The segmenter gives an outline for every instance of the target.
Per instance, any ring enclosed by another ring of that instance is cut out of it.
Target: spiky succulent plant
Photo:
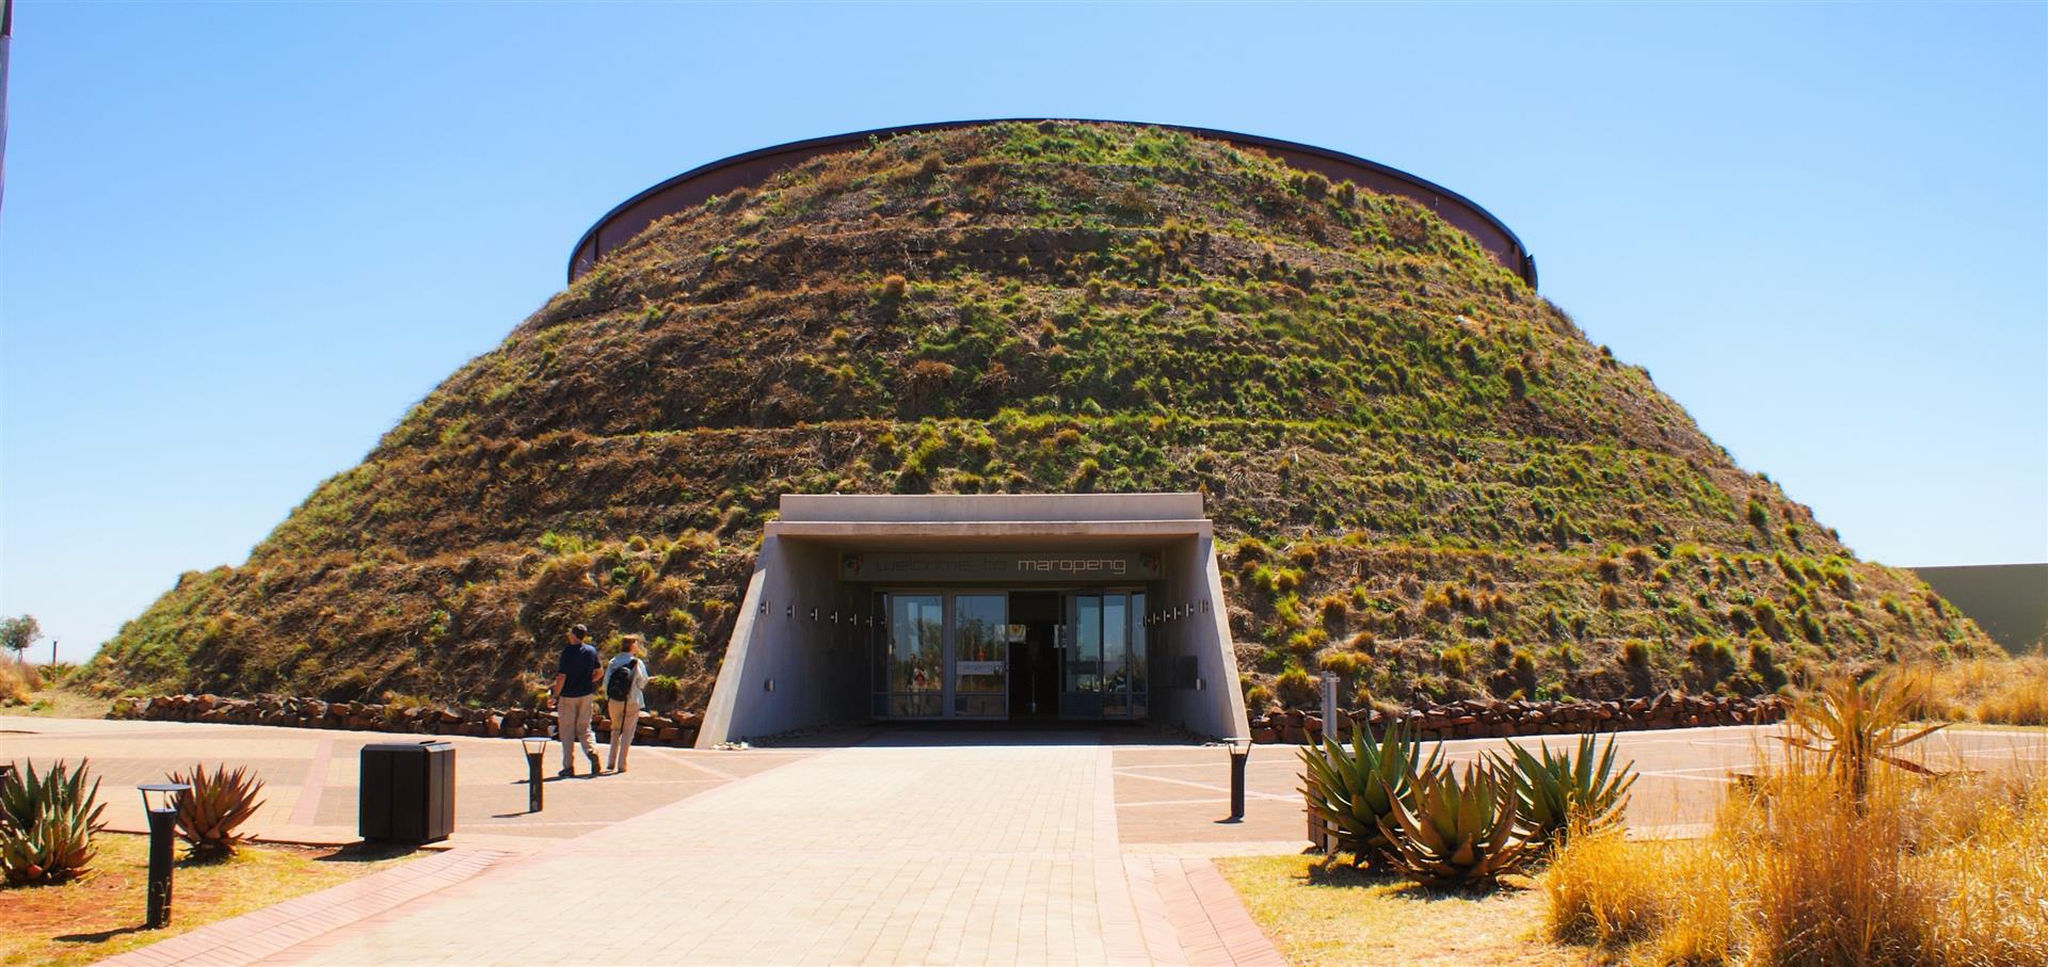
[[[1573,830],[1603,830],[1619,822],[1636,778],[1632,761],[1621,764],[1617,772],[1614,738],[1610,735],[1603,746],[1596,746],[1595,736],[1581,736],[1575,753],[1553,754],[1546,744],[1539,744],[1539,756],[1509,741],[1510,755],[1491,754],[1495,772],[1509,782],[1523,820],[1530,829],[1532,843],[1538,845],[1561,841]]]
[[[176,796],[177,818],[175,828],[178,836],[188,843],[190,856],[201,858],[217,858],[231,855],[247,837],[238,833],[238,828],[264,804],[257,798],[264,786],[263,781],[241,766],[229,772],[223,762],[210,774],[202,764],[196,764],[189,774],[172,773],[169,778],[171,782],[189,784],[191,789]]]
[[[1934,775],[1933,770],[1893,753],[1944,728],[1946,723],[1929,725],[1910,732],[1903,731],[1919,698],[1911,681],[1897,676],[1878,676],[1860,683],[1846,673],[1831,676],[1793,704],[1787,722],[1801,734],[1779,737],[1790,746],[1823,754],[1827,771],[1860,803],[1868,796],[1870,770],[1878,761],[1918,775]]]
[[[1391,847],[1384,853],[1398,871],[1427,887],[1491,887],[1499,876],[1519,870],[1532,854],[1511,783],[1487,763],[1467,765],[1462,778],[1448,765],[1418,774],[1408,795],[1392,797],[1390,814],[1379,823]]]
[[[70,770],[60,759],[46,775],[38,775],[32,764],[10,772],[0,786],[0,876],[10,885],[48,884],[61,882],[86,872],[95,854],[93,836],[105,826],[100,819],[105,805],[97,802],[98,778],[87,788],[87,763]]]
[[[1308,746],[1298,751],[1304,765],[1302,791],[1311,815],[1333,828],[1336,841],[1333,851],[1350,853],[1356,864],[1363,865],[1390,846],[1380,825],[1392,809],[1393,800],[1406,795],[1418,773],[1436,770],[1442,761],[1440,745],[1424,761],[1419,744],[1399,723],[1389,725],[1376,744],[1368,727],[1354,730],[1350,746],[1326,736],[1321,746]]]

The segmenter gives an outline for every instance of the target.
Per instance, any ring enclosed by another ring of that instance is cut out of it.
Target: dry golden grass
[[[1898,675],[1919,694],[1915,714],[1923,719],[2019,725],[2048,725],[2048,656],[2037,649],[2034,654],[2012,658],[1988,658],[1959,661],[1938,665],[1916,665],[1902,670]]]
[[[1431,891],[1399,879],[1340,865],[1326,868],[1311,856],[1219,858],[1215,864],[1243,899],[1249,912],[1292,965],[1393,964],[1444,967],[1584,964],[1590,960],[1585,952],[1544,942],[1540,935],[1542,894],[1538,890],[1514,888],[1483,894]]]
[[[64,885],[0,890],[0,965],[54,967],[91,963],[183,933],[205,924],[239,915],[386,868],[414,855],[400,850],[345,850],[298,848],[272,845],[246,849],[226,862],[200,863],[181,861],[176,868],[172,925],[162,930],[142,930],[146,901],[147,837],[106,832],[95,838],[100,850],[89,875]]]
[[[2036,770],[1927,780],[1897,769],[1877,769],[1861,802],[1814,755],[1799,754],[1757,776],[1753,792],[1731,795],[1706,839],[1690,842],[1635,845],[1607,835],[1572,841],[1560,851],[1542,881],[1549,901],[1545,924],[1554,940],[1597,946],[1611,958],[1645,964],[1839,965],[1961,967],[2048,963],[2048,779]]]
[[[1661,915],[1662,896],[1655,878],[1634,874],[1634,870],[1647,866],[1662,867],[1666,856],[1661,844],[1629,842],[1619,830],[1590,834],[1575,834],[1569,841],[1571,848],[1559,853],[1541,882],[1548,899],[1546,926],[1554,939],[1606,947],[1627,945],[1653,928]]]
[[[9,690],[4,673],[0,673],[0,715],[63,718],[103,718],[112,704],[109,699],[92,695],[74,686],[57,684],[47,676],[41,676],[43,688],[18,693]]]
[[[0,661],[0,706],[28,704],[34,692],[44,687],[35,666],[6,661]]]

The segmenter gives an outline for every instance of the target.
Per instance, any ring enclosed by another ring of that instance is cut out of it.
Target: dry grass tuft
[[[1620,829],[1589,834],[1578,833],[1566,840],[1569,845],[1559,851],[1541,883],[1548,898],[1547,929],[1553,939],[1609,947],[1626,945],[1649,933],[1663,916],[1661,892],[1657,882],[1665,877],[1642,875],[1645,867],[1664,868],[1667,855],[1657,844],[1630,843]]]
[[[32,693],[42,689],[43,682],[35,666],[10,662],[0,662],[0,706],[28,704],[32,699]]]
[[[1986,658],[1911,667],[1899,673],[1920,693],[1915,713],[1920,718],[1953,721],[1975,721],[1989,724],[2048,725],[2048,656],[2037,650],[2034,654],[2013,658]]]
[[[1891,769],[1871,774],[1860,802],[1823,766],[1800,755],[1786,768],[1760,776],[1757,795],[1733,802],[1713,835],[1735,845],[1753,902],[1748,927],[1755,961],[1762,964],[1914,964],[1925,943],[1927,892],[1906,875],[1906,777]]]
[[[1758,776],[1751,790],[1730,796],[1707,837],[1696,842],[1636,845],[1609,834],[1566,843],[1543,878],[1552,938],[1608,948],[1631,962],[1666,964],[1832,965],[1970,967],[2048,962],[2048,779],[2037,771],[1995,775],[1954,775],[1934,782],[1897,769],[1873,772],[1860,802],[1815,754],[1800,753]]]

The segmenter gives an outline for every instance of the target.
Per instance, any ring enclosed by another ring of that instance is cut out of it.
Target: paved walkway
[[[897,736],[805,757],[482,872],[461,883],[263,956],[255,962],[338,964],[690,963],[721,964],[928,963],[1081,964],[1278,964],[1282,961],[1205,859],[1125,857],[1118,840],[1113,801],[1113,750],[1084,735],[977,735],[947,743],[930,735]],[[229,945],[202,962],[250,962],[248,945]],[[167,964],[178,960],[137,958],[134,963]]]
[[[1293,748],[1263,746],[1253,751],[1245,821],[1227,823],[1227,755],[1140,732],[931,732],[907,730],[828,737],[812,748],[719,753],[637,749],[631,775],[548,784],[549,811],[526,816],[516,743],[462,739],[457,849],[133,952],[116,962],[141,967],[176,964],[815,963],[1215,964],[1283,962],[1206,857],[1236,853],[1293,853],[1305,846]],[[237,727],[11,720],[0,721],[0,758],[88,754],[111,774],[146,776],[203,748],[209,758],[262,758],[281,793],[266,817],[278,827],[349,835],[355,745],[384,736]],[[1709,816],[1728,772],[1778,748],[1764,729],[1735,728],[1624,734],[1620,743],[1644,775],[1630,816],[1634,824],[1677,826]],[[2000,768],[2048,761],[2048,733],[1951,730],[1938,737],[1935,759],[1962,766]],[[1497,740],[1446,743],[1449,757],[1472,758]],[[287,821],[311,815],[324,821],[302,828]]]
[[[44,769],[54,760],[90,760],[93,775],[100,776],[110,829],[144,833],[147,827],[135,783],[162,781],[169,770],[189,770],[195,762],[248,767],[265,782],[264,805],[244,828],[265,840],[339,846],[356,841],[361,747],[371,743],[443,740],[456,746],[456,845],[484,845],[515,850],[535,848],[549,840],[578,836],[810,753],[806,750],[754,750],[744,754],[635,746],[628,775],[587,778],[588,765],[577,755],[578,779],[555,779],[559,746],[550,745],[544,765],[546,811],[527,813],[527,765],[519,742],[512,740],[199,723],[59,719],[0,714],[0,761],[32,760]]]

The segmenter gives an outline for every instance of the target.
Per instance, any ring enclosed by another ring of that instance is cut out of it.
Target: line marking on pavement
[[[1217,785],[1155,776],[1131,776],[1146,781],[1168,783],[1228,794],[1230,789]],[[1281,796],[1248,789],[1245,795],[1249,798],[1295,802],[1292,796]]]
[[[727,782],[737,781],[743,777],[702,764],[680,754],[666,750],[662,750],[664,758],[705,773]]]
[[[1677,771],[1661,772],[1640,772],[1643,777],[1650,777],[1713,783],[1720,784],[1728,784],[1734,781],[1724,776],[1692,775]]]
[[[1955,754],[1974,757],[2039,759],[2048,758],[2048,754],[2038,749],[2026,749],[2017,747],[1994,749],[1953,750]]]
[[[326,781],[334,740],[333,735],[323,735],[317,743],[308,763],[306,775],[299,788],[297,801],[288,821],[291,825],[306,826],[314,825]]]
[[[515,820],[471,820],[464,823],[465,826],[485,826],[510,828],[557,827],[609,826],[624,820],[560,821],[545,821],[527,822]]]
[[[1200,763],[1180,763],[1134,764],[1117,767],[1116,771],[1121,774],[1140,774],[1138,770],[1167,769],[1192,769],[1219,770],[1225,767],[1209,762]],[[1277,761],[1250,762],[1249,766],[1275,766],[1298,767],[1300,761],[1278,762]]]

